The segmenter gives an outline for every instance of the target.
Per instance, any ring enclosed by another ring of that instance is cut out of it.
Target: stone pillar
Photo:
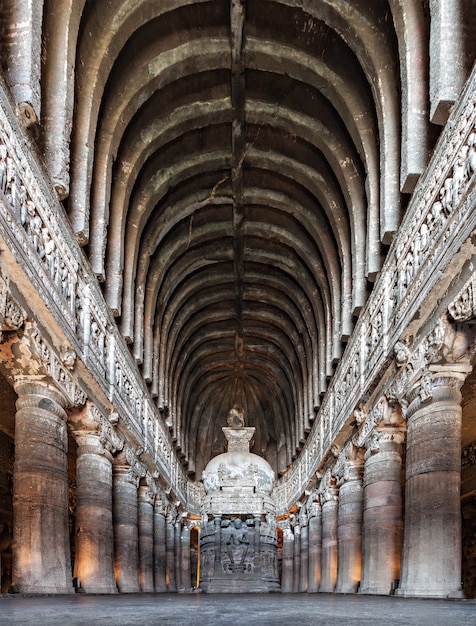
[[[181,581],[179,591],[185,593],[189,593],[192,591],[191,576],[190,547],[190,523],[187,519],[183,519],[181,526],[180,547],[180,567]]]
[[[431,365],[410,394],[407,415],[407,444],[404,535],[401,582],[396,595],[435,597],[461,597],[461,513],[460,492],[461,470],[461,394],[459,390],[470,368],[466,364]]]
[[[181,516],[178,516],[174,528],[174,553],[175,571],[176,591],[180,591],[182,582],[181,563],[181,540],[182,524],[182,520]]]
[[[301,553],[300,570],[299,592],[307,592],[308,588],[309,562],[309,553],[308,555],[309,547],[308,521],[306,508],[302,507],[300,511],[301,544],[300,555]]]
[[[322,507],[322,541],[321,582],[319,592],[334,592],[336,583],[337,571],[337,560],[338,556],[337,547],[337,530],[338,508],[338,489],[333,485],[328,485],[321,494],[324,501]]]
[[[137,491],[139,478],[122,452],[115,460],[113,467],[113,510],[114,532],[115,570],[118,588],[121,593],[134,593],[140,591],[138,575],[139,564],[138,545],[138,498]]]
[[[294,535],[292,531],[290,520],[288,519],[281,522],[280,523],[283,533],[282,560],[281,593],[291,593],[293,590],[294,555]]]
[[[308,593],[314,593],[318,591],[321,579],[321,563],[322,541],[322,532],[321,527],[322,523],[321,508],[319,501],[313,500],[309,509],[308,535],[309,549],[309,560],[308,564],[309,570],[308,589]],[[319,498],[316,494],[313,498]]]
[[[12,584],[11,573],[12,558],[11,551],[12,545],[13,519],[11,481],[13,475],[14,453],[13,445],[7,436],[0,432],[0,593],[7,593]]]
[[[73,592],[70,552],[67,451],[66,401],[60,392],[42,377],[19,377],[14,384],[18,395],[15,428],[14,494],[13,501],[14,522],[13,537],[13,584],[22,593],[62,594]]]
[[[166,518],[166,573],[167,591],[172,592],[176,592],[177,590],[175,568],[175,528],[176,510],[173,506],[168,512]]]
[[[166,574],[166,531],[165,510],[160,494],[155,497],[154,512],[154,582],[155,592],[161,593],[167,591]]]
[[[116,593],[117,589],[114,574],[114,543],[112,509],[112,452],[123,443],[116,435],[116,441],[112,441],[113,434],[111,428],[111,437],[107,437],[99,413],[93,405],[89,404],[77,417],[72,417],[73,434],[78,445],[76,468],[76,540],[74,576],[80,580],[81,588],[90,593]]]
[[[340,485],[339,494],[338,521],[337,529],[338,549],[338,571],[335,593],[356,593],[361,577],[362,537],[363,487],[362,482],[363,466],[362,462],[347,460],[345,464],[344,476]]]
[[[293,583],[293,592],[299,592],[300,579],[301,565],[301,529],[298,520],[295,520],[294,529],[294,560]]]
[[[139,542],[139,577],[140,587],[142,592],[154,592],[154,556],[153,533],[154,510],[153,507],[155,496],[149,485],[140,485],[138,492],[138,520]]]
[[[403,522],[402,517],[402,469],[401,446],[404,440],[404,432],[396,428],[376,428],[367,444],[364,471],[364,502],[362,540],[362,572],[360,594],[389,594],[393,587],[394,581],[400,579],[400,566]]]

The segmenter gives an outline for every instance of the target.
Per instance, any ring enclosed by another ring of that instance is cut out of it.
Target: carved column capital
[[[116,457],[114,461],[115,468],[123,467],[125,471],[127,481],[138,486],[141,478],[145,477],[146,470],[142,463],[138,460],[134,450],[130,444],[126,443],[123,448]]]
[[[14,387],[15,391],[19,397],[17,401],[17,410],[24,404],[27,406],[35,406],[39,408],[45,409],[52,414],[66,422],[68,417],[65,409],[67,405],[67,400],[62,392],[47,376],[39,375],[19,375],[14,378]],[[45,405],[45,397],[51,401]]]
[[[328,469],[324,475],[322,479],[320,484],[319,489],[320,500],[323,505],[328,502],[333,501],[338,501],[338,488],[336,484],[336,480],[335,476],[331,473],[331,469]]]
[[[409,340],[395,344],[396,364],[399,369],[392,382],[385,392],[390,401],[399,401],[405,414],[409,405],[415,402],[422,403],[428,402],[432,399],[435,389],[439,386],[460,387],[471,368],[468,358],[468,350],[471,338],[448,320],[444,315],[423,340],[415,346],[411,346]],[[453,380],[451,384],[444,385],[444,379]]]
[[[358,480],[361,478],[363,471],[363,450],[353,442],[349,441],[341,451],[339,455],[333,470],[333,473],[337,480],[337,486],[341,485],[345,482],[352,480]]]
[[[155,501],[155,492],[147,485],[141,485],[138,490],[139,500],[140,501],[153,506]]]
[[[369,438],[371,438],[376,428],[387,427],[391,427],[396,428],[401,426],[404,422],[401,407],[395,403],[390,403],[386,396],[382,396],[367,413],[362,412],[364,419],[360,424],[360,428],[357,434],[353,437],[352,442],[359,448],[366,448]]]
[[[390,446],[398,447],[402,445],[405,439],[405,431],[403,428],[393,427],[384,427],[380,428],[374,428],[366,441],[365,446],[366,449],[365,458],[366,459],[373,454],[381,450]]]
[[[96,437],[100,447],[98,453],[107,455],[112,459],[112,455],[123,448],[124,442],[107,418],[98,409],[93,402],[88,401],[82,410],[76,411],[70,414],[69,421],[69,425],[78,444],[86,438],[90,441],[92,436]]]
[[[473,270],[470,276],[457,296],[448,307],[448,313],[452,320],[456,322],[474,322],[476,318],[476,272]]]

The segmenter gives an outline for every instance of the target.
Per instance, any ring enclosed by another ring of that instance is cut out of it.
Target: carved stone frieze
[[[403,422],[402,414],[396,406],[390,404],[386,397],[382,396],[375,405],[368,413],[358,432],[353,439],[353,443],[359,448],[368,447],[368,442],[371,437],[375,435],[375,429],[378,427],[400,427]]]
[[[450,305],[448,308],[449,316],[456,322],[466,322],[473,321],[476,317],[476,272],[473,271],[469,279],[465,284],[455,300]]]
[[[110,420],[106,418],[93,402],[87,401],[83,409],[70,415],[69,420],[70,427],[73,431],[84,432],[91,432],[99,435],[100,441],[105,450],[111,454],[114,454],[124,448],[124,440],[119,436]]]
[[[463,448],[461,457],[462,471],[473,469],[476,465],[476,441],[473,442],[464,448]]]

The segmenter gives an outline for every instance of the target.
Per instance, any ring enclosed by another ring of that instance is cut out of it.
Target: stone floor
[[[324,624],[362,626],[377,625],[460,626],[476,624],[476,600],[436,600],[325,594],[273,594],[265,595],[257,594],[215,595],[129,594],[114,596],[93,596],[81,595],[46,597],[24,597],[4,596],[0,598],[0,624],[33,624],[40,626],[104,625],[117,626],[164,624],[199,626],[256,624],[260,626],[288,624],[299,625],[315,625]]]

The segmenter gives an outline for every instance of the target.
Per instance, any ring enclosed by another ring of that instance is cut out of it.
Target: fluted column
[[[181,526],[181,532],[180,541],[181,545],[180,554],[180,568],[181,580],[179,588],[180,592],[188,593],[192,591],[191,578],[190,547],[190,522],[186,519],[184,519]]]
[[[321,578],[321,563],[322,541],[322,524],[321,507],[320,503],[316,500],[319,496],[316,494],[309,508],[309,520],[308,524],[309,544],[309,570],[308,593],[316,593],[319,589]]]
[[[376,428],[367,445],[364,470],[364,501],[362,543],[362,573],[360,593],[367,594],[389,594],[393,587],[394,580],[400,579],[400,566],[403,522],[402,515],[402,491],[401,478],[402,467],[401,446],[404,440],[404,432],[396,428]]]
[[[353,593],[357,591],[361,576],[362,536],[363,490],[362,480],[363,468],[362,462],[356,461],[346,461],[344,474],[339,491],[338,523],[337,528],[338,552],[338,569],[335,593]]]
[[[167,591],[172,592],[177,592],[175,565],[175,528],[176,510],[173,506],[167,513],[166,520],[166,571]]]
[[[13,536],[13,583],[20,592],[61,594],[73,592],[70,553],[68,493],[66,403],[62,394],[42,377],[19,377],[15,383],[15,390],[18,395],[16,406],[15,433],[14,492],[13,503],[14,521]]]
[[[151,489],[149,485],[140,485],[138,492],[138,520],[139,542],[139,577],[140,587],[142,592],[154,592],[154,556],[153,533],[154,510],[153,505],[155,497],[155,493]]]
[[[321,582],[319,592],[334,592],[336,584],[338,551],[337,550],[337,530],[338,508],[338,490],[334,485],[329,485],[324,490],[321,496],[324,501],[322,507],[322,539]]]
[[[294,535],[291,526],[290,520],[287,519],[280,522],[280,525],[283,531],[282,562],[281,589],[281,593],[289,593],[293,591],[294,554]]]
[[[411,395],[407,413],[407,443],[404,536],[401,583],[397,595],[436,597],[461,596],[461,513],[460,492],[461,470],[461,394],[459,390],[470,368],[467,364],[442,366],[430,364],[429,369]]]
[[[74,575],[80,580],[81,588],[90,593],[118,593],[114,576],[114,545],[112,507],[112,452],[122,443],[110,428],[110,437],[108,437],[98,411],[93,405],[89,404],[78,416],[71,419],[74,430],[73,434],[77,443],[76,482],[76,541]]]
[[[294,520],[294,556],[293,585],[293,592],[299,592],[300,579],[301,565],[301,529],[298,520]]]
[[[309,544],[308,523],[307,510],[302,506],[299,517],[301,531],[300,535],[301,543],[300,556],[301,554],[300,567],[300,573],[299,592],[307,592],[308,588],[309,562]]]
[[[155,592],[167,592],[166,573],[166,526],[164,505],[160,495],[156,495],[154,509],[154,582]]]
[[[113,507],[115,562],[115,569],[117,585],[121,593],[132,593],[140,591],[138,575],[139,565],[138,542],[138,497],[137,493],[139,478],[122,452],[116,459],[113,466]]]

